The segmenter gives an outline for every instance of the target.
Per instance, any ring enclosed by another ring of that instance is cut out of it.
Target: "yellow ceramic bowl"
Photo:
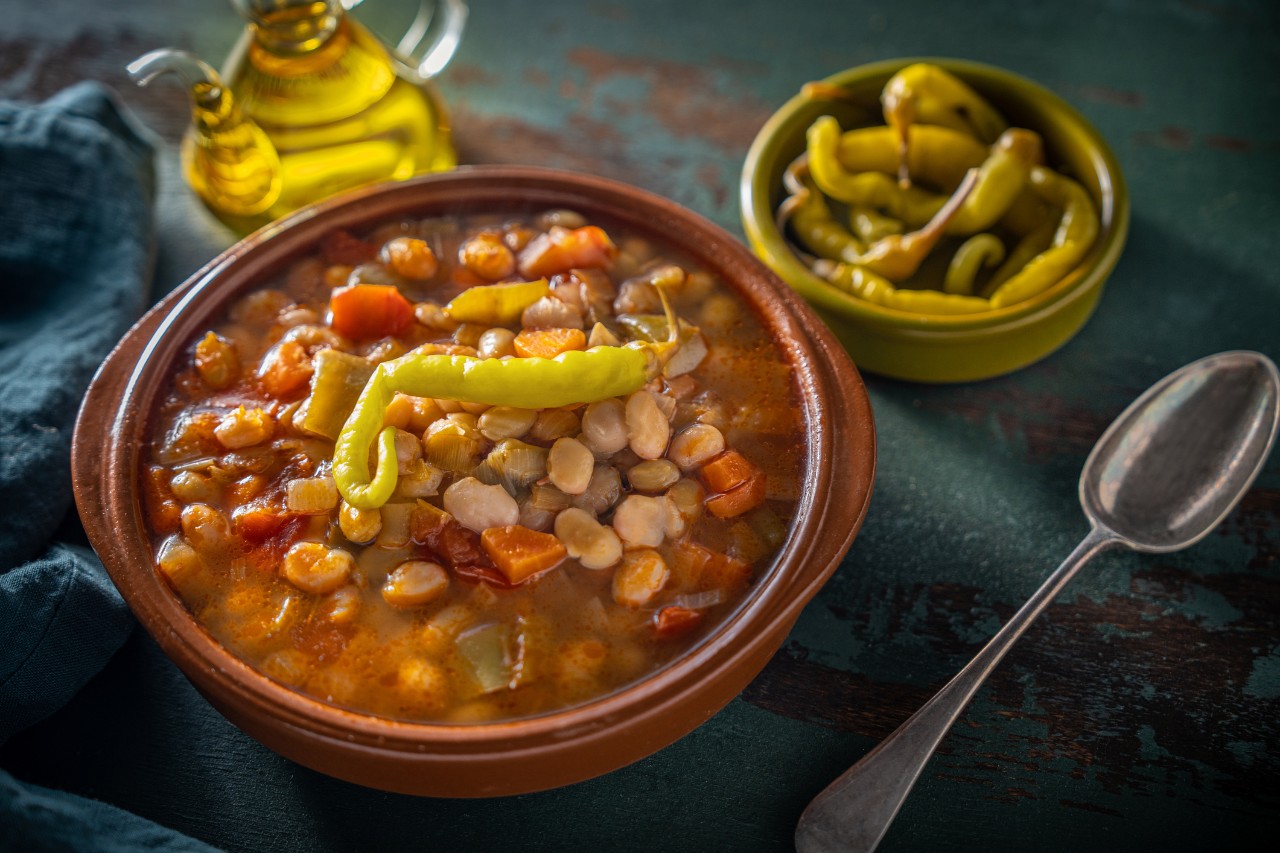
[[[854,67],[826,79],[853,94],[849,103],[793,97],[767,121],[755,139],[745,161],[740,187],[743,224],[752,249],[787,283],[801,294],[833,329],[860,368],[896,378],[928,382],[958,382],[994,377],[1034,363],[1063,344],[1083,326],[1097,304],[1104,282],[1119,258],[1127,232],[1130,200],[1115,156],[1097,130],[1066,102],[1043,87],[1013,73],[979,63],[939,58],[902,58]],[[1081,264],[1059,282],[1027,301],[988,312],[950,316],[930,315],[882,307],[846,294],[817,277],[795,256],[773,222],[776,208],[785,195],[781,178],[787,165],[804,150],[806,130],[819,115],[833,114],[845,128],[883,123],[879,102],[880,90],[895,72],[915,62],[933,62],[959,77],[988,99],[1012,125],[1036,130],[1044,138],[1047,164],[1080,181],[1093,198],[1100,215],[1100,235]]]

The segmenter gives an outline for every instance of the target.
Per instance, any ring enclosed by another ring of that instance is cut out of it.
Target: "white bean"
[[[627,400],[625,412],[629,444],[633,452],[643,459],[658,459],[664,455],[670,436],[670,424],[658,406],[651,393],[643,389],[632,394]]]
[[[626,409],[622,402],[614,397],[589,404],[582,415],[581,429],[583,442],[594,452],[603,455],[612,454],[627,446],[628,440]]]
[[[603,569],[615,564],[622,556],[622,544],[614,530],[601,524],[586,511],[578,508],[568,508],[557,515],[555,521],[555,534],[565,546],[570,556],[589,569]]]
[[[548,476],[552,484],[567,494],[576,495],[582,494],[588,487],[594,467],[595,459],[590,449],[581,442],[572,438],[564,437],[556,440],[550,451],[548,459]]]
[[[677,434],[672,440],[667,454],[668,458],[682,469],[687,471],[699,467],[702,463],[723,452],[725,448],[725,438],[719,429],[709,424],[697,423],[686,428]]]
[[[656,547],[662,544],[665,535],[666,517],[666,509],[664,503],[655,498],[641,495],[630,495],[619,504],[613,516],[613,527],[618,534],[628,545]]]
[[[487,528],[515,525],[519,520],[519,505],[500,485],[486,485],[474,477],[468,477],[457,481],[446,490],[443,497],[444,507],[462,525],[476,532],[482,532]]]

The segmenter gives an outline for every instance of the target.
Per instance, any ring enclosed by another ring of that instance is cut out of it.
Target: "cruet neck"
[[[251,25],[258,43],[269,50],[281,53],[305,53],[317,49],[327,41],[339,27],[344,11],[344,4],[338,0],[229,0],[232,4]]]

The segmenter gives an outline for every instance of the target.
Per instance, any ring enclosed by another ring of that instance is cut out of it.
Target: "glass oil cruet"
[[[193,189],[215,215],[235,230],[249,231],[333,193],[380,181],[403,179],[421,172],[448,170],[457,164],[445,111],[428,80],[446,66],[458,46],[467,11],[462,0],[422,0],[417,17],[395,50],[390,50],[345,10],[361,0],[230,0],[249,22],[246,32],[228,58],[222,74],[187,52],[166,48],[150,52],[128,65],[129,74],[142,86],[164,72],[174,72],[190,90],[194,120],[182,143],[183,172]]]

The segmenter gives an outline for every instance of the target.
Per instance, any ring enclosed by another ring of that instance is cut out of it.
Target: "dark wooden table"
[[[1111,141],[1127,174],[1134,204],[1131,237],[1094,318],[1074,341],[1041,363],[1006,378],[949,388],[868,378],[880,440],[879,475],[869,517],[851,552],[764,672],[718,716],[670,748],[604,778],[542,794],[488,801],[422,800],[359,788],[301,768],[260,747],[212,711],[141,630],[69,706],[0,749],[0,764],[19,778],[105,800],[229,850],[445,849],[602,850],[783,850],[808,799],[903,720],[975,652],[1085,531],[1075,486],[1086,452],[1111,419],[1147,385],[1183,363],[1221,349],[1252,348],[1280,357],[1280,9],[1266,0],[1157,3],[843,2],[520,2],[475,0],[462,50],[442,80],[464,162],[544,164],[603,174],[668,195],[740,234],[736,200],[740,163],[757,128],[804,82],[865,61],[904,55],[947,55],[995,63],[1036,79],[1071,100]],[[1244,503],[1208,541],[1169,557],[1104,554],[1044,616],[991,680],[932,762],[885,842],[884,849],[1270,849],[1280,826],[1280,463],[1273,458]],[[107,81],[162,138],[157,295],[173,287],[233,239],[192,200],[177,176],[174,144],[186,122],[182,92],[164,85],[136,91],[121,72],[127,60],[161,44],[189,48],[218,64],[240,28],[230,8],[216,0],[134,0],[128,3],[8,0],[0,11],[0,96],[36,100],[84,77]],[[363,18],[390,32],[410,15],[412,0],[369,0]]]

